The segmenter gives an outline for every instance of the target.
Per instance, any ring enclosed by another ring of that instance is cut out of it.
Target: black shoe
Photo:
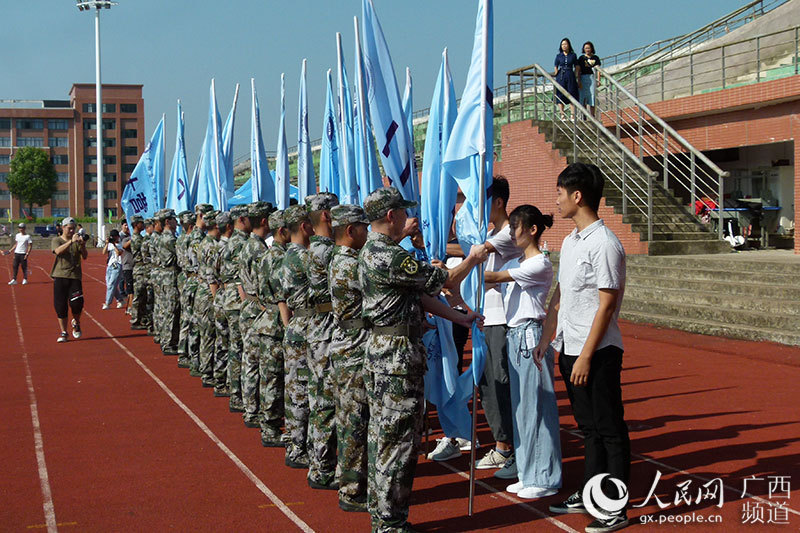
[[[308,478],[308,484],[311,488],[321,490],[338,490],[339,484],[334,480],[327,484],[319,483]]]
[[[153,337],[153,340],[155,344],[161,344],[160,341],[161,340],[156,337]]]
[[[213,380],[209,381],[204,378],[202,381],[202,386],[205,388],[213,388],[217,385],[216,384]]]
[[[244,406],[238,403],[230,402],[229,403],[229,411],[234,413],[236,412],[243,413],[244,411]]]
[[[346,501],[339,498],[339,506],[343,511],[350,512],[368,512],[367,506],[366,502],[356,502]]]
[[[590,523],[585,529],[586,533],[603,533],[615,531],[625,528],[629,525],[628,518],[624,512],[607,519],[597,519]]]
[[[256,428],[260,429],[260,423],[256,420],[252,420],[244,419],[243,421],[245,426],[249,428]]]
[[[580,492],[576,492],[560,504],[549,505],[550,512],[558,514],[589,514],[582,501],[582,497]]]
[[[198,371],[200,370],[195,369],[190,367],[190,370],[189,375],[192,377],[201,377],[204,375]]]
[[[174,356],[179,355],[179,352],[176,350],[168,348],[162,348],[162,351],[163,355],[168,356]]]
[[[218,389],[216,387],[213,393],[215,397],[230,397],[230,393],[229,389]]]
[[[267,437],[263,435],[261,437],[261,443],[263,447],[269,447],[284,448],[285,444],[282,441],[279,436],[277,437]]]
[[[181,360],[179,357],[177,364],[178,367],[181,368],[190,368],[190,363],[187,361]]]
[[[297,460],[293,460],[286,456],[285,461],[285,465],[291,468],[298,469],[308,469],[308,459],[305,457],[298,458]]]
[[[147,326],[141,325],[131,325],[131,329],[134,330],[146,330],[147,328]]]

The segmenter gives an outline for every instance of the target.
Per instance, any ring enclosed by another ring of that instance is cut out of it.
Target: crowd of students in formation
[[[220,212],[203,203],[192,212],[159,211],[151,220],[133,216],[131,240],[107,243],[108,269],[116,269],[126,248],[132,254],[131,328],[148,331],[166,355],[172,355],[218,397],[228,397],[230,412],[241,412],[245,426],[259,429],[263,447],[285,447],[285,466],[307,470],[308,484],[315,489],[337,490],[342,511],[370,513],[373,531],[413,531],[407,520],[410,494],[423,432],[426,314],[437,315],[464,329],[479,321],[487,338],[488,354],[480,389],[482,404],[496,444],[475,464],[478,469],[497,469],[496,476],[514,481],[506,489],[524,500],[555,495],[562,487],[560,430],[554,383],[556,358],[585,447],[584,476],[568,499],[548,507],[552,513],[589,513],[583,502],[583,486],[598,474],[608,474],[602,489],[612,498],[617,497],[615,479],[627,484],[630,466],[630,446],[621,397],[622,340],[617,320],[625,286],[625,253],[619,240],[597,215],[604,182],[598,167],[575,162],[557,176],[557,213],[576,225],[562,243],[557,280],[547,253],[542,253],[542,236],[554,220],[533,205],[520,205],[508,213],[509,184],[502,176],[494,179],[490,222],[493,227],[486,243],[472,247],[467,256],[433,264],[418,260],[397,243],[408,236],[421,243],[417,221],[407,216],[408,203],[393,186],[377,189],[360,206],[339,204],[336,195],[322,192],[280,211],[261,201]],[[73,336],[80,337],[80,260],[87,257],[83,240],[74,236],[75,221],[65,218],[63,234],[53,239],[55,305],[64,341],[68,304],[73,314]],[[486,261],[485,317],[468,308],[459,295],[459,284],[474,267]],[[629,524],[624,507],[589,523],[587,532],[615,531]],[[443,462],[474,443],[443,437],[429,457]],[[106,305],[111,303],[119,275],[109,272]],[[175,236],[179,220],[183,231]]]

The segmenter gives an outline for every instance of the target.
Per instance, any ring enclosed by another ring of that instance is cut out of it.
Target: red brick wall
[[[543,239],[548,241],[549,250],[558,251],[564,238],[574,227],[572,220],[559,218],[556,207],[556,177],[567,165],[566,159],[560,155],[530,121],[519,121],[502,126],[502,161],[494,162],[494,175],[504,175],[509,181],[511,191],[509,205],[509,212],[518,205],[525,204],[535,205],[544,213],[552,213],[555,218],[554,226],[544,234]],[[605,224],[613,230],[621,241],[628,254],[647,254],[647,243],[640,240],[639,234],[631,231],[630,225],[622,223],[622,216],[614,213],[612,208],[606,205],[602,200],[599,213]]]

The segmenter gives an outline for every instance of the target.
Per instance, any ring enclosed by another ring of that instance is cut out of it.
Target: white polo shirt
[[[615,234],[605,226],[603,220],[598,220],[579,232],[575,229],[564,240],[561,248],[558,273],[558,280],[560,287],[560,304],[558,314],[558,328],[554,347],[564,355],[579,356],[587,339],[596,313],[599,307],[599,289],[617,289],[619,293],[615,310],[606,332],[597,349],[611,345],[623,348],[622,337],[618,324],[618,318],[625,288],[626,268],[626,260],[624,248]]]
[[[511,228],[508,223],[504,228],[499,230],[494,229],[487,240],[495,248],[496,252],[489,253],[484,270],[494,272],[500,271],[507,262],[520,256],[522,252],[514,243],[511,236]],[[484,306],[485,326],[503,325],[507,323],[502,292],[494,287],[485,291]]]

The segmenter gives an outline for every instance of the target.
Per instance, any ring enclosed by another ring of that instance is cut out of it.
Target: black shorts
[[[133,284],[134,286],[133,269],[127,270],[122,269],[122,275],[121,280],[122,288],[121,292],[123,296],[128,296],[133,294]]]
[[[72,311],[73,317],[81,313],[83,306],[83,302],[82,283],[80,279],[62,278],[54,278],[54,307],[58,318],[64,319],[67,318],[68,306]]]

